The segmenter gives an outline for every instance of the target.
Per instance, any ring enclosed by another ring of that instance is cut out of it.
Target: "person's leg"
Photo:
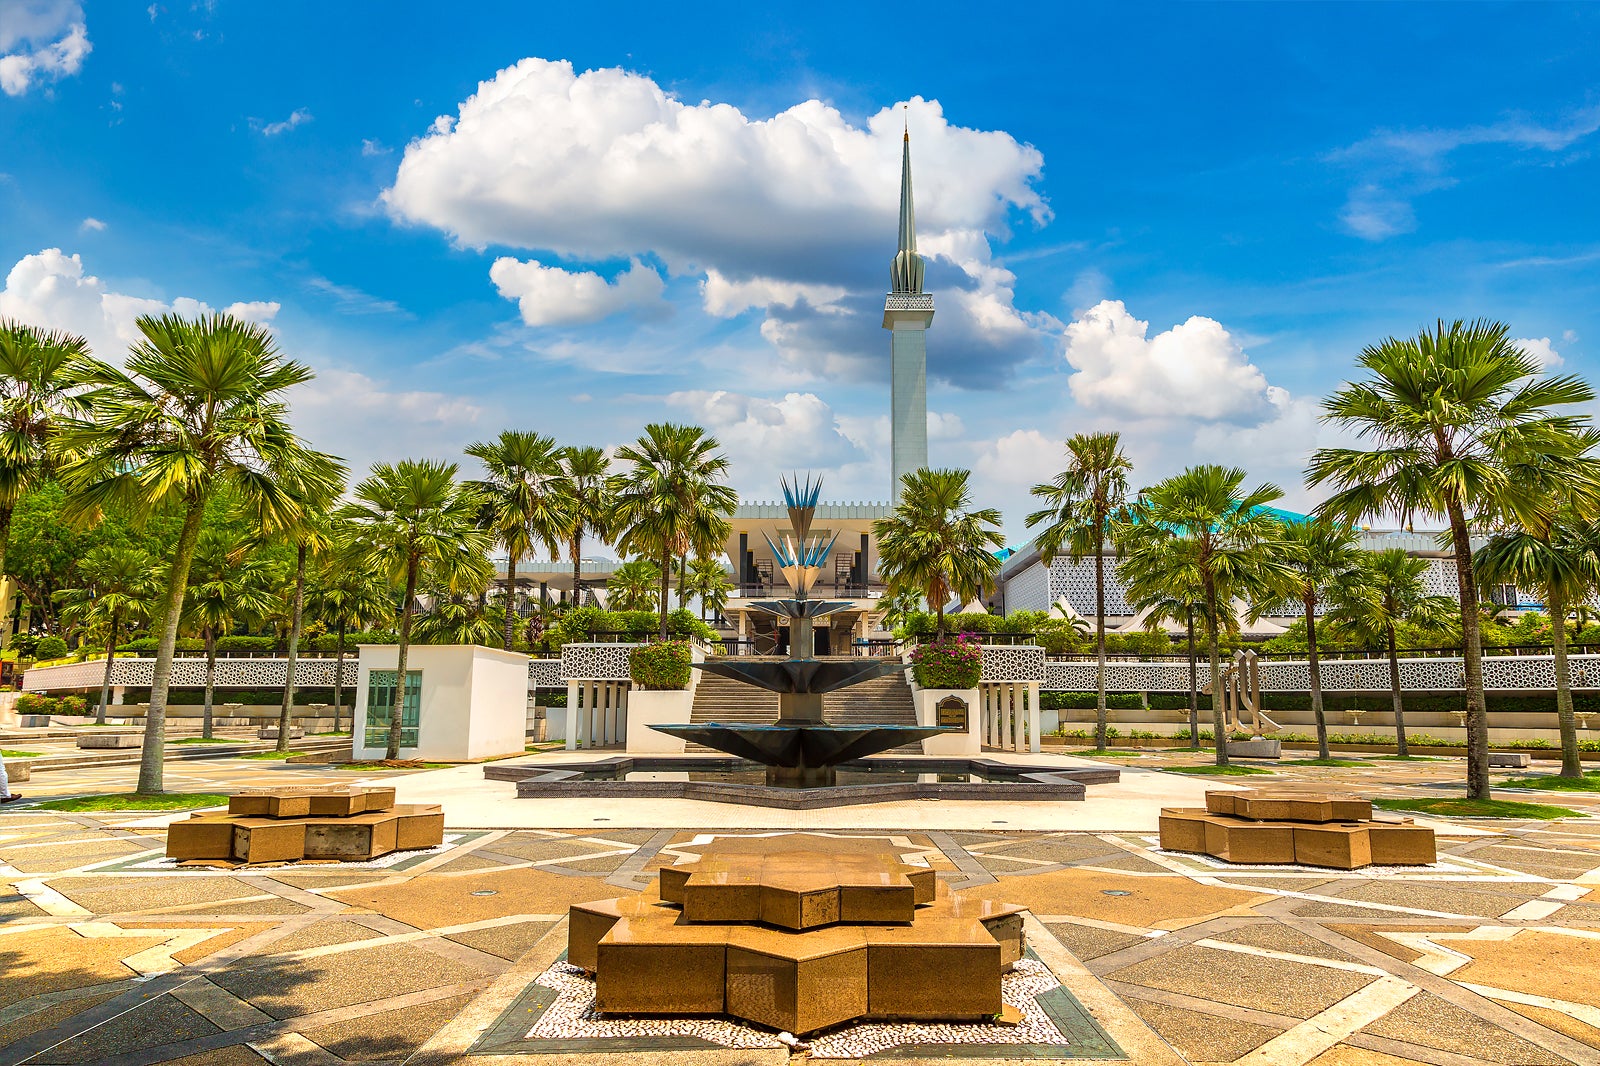
[[[8,777],[5,768],[4,759],[0,757],[0,803],[10,802],[16,799],[21,799],[20,795],[15,795],[10,792]]]

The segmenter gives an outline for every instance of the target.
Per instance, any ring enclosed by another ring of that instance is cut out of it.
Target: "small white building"
[[[529,656],[480,646],[413,645],[408,649],[406,698],[402,719],[401,758],[458,762],[523,753],[529,690]],[[357,760],[382,759],[386,753],[398,658],[397,645],[360,645],[353,736],[353,757]]]

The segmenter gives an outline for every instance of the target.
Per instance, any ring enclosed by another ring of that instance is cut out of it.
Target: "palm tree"
[[[1282,496],[1281,490],[1268,482],[1244,492],[1245,470],[1198,464],[1143,491],[1131,509],[1128,556],[1146,566],[1160,558],[1160,543],[1185,540],[1192,542],[1184,553],[1193,574],[1189,577],[1199,588],[1209,647],[1212,713],[1217,765],[1228,765],[1227,738],[1224,719],[1219,632],[1232,600],[1239,598],[1258,605],[1278,599],[1295,575],[1287,563],[1280,519],[1267,507]]]
[[[0,576],[5,573],[4,557],[14,510],[28,492],[49,477],[58,457],[53,432],[60,419],[83,413],[85,402],[75,388],[82,365],[91,358],[86,339],[71,333],[49,331],[8,319],[0,319]]]
[[[573,607],[582,607],[581,562],[582,545],[586,531],[604,541],[611,535],[610,461],[602,448],[590,446],[569,446],[562,449],[560,455],[562,478],[558,488],[559,527],[566,541],[573,566]]]
[[[359,628],[395,618],[394,589],[388,581],[367,571],[353,559],[345,531],[341,528],[333,550],[312,575],[306,591],[307,606],[313,617],[333,628],[336,636],[336,660],[334,676],[334,733],[339,731],[342,706],[342,671],[347,633],[352,625]]]
[[[720,617],[727,604],[729,596],[733,589],[726,569],[720,558],[701,556],[693,559],[688,568],[688,591],[699,599],[701,620],[706,621],[707,609],[711,611],[714,618]]]
[[[661,578],[661,573],[657,564],[647,559],[636,559],[622,564],[615,569],[607,581],[607,607],[613,611],[652,610],[657,609]]]
[[[1568,661],[1567,621],[1571,604],[1585,600],[1600,584],[1600,523],[1580,521],[1569,511],[1556,512],[1523,528],[1516,526],[1497,533],[1475,554],[1474,563],[1480,581],[1487,584],[1510,583],[1542,593],[1550,620],[1558,718],[1562,745],[1562,777],[1582,778],[1583,772],[1579,751]]]
[[[60,479],[70,493],[67,515],[78,522],[96,520],[107,505],[125,505],[138,518],[169,508],[183,517],[173,550],[163,602],[156,612],[161,624],[137,788],[140,793],[162,792],[165,712],[182,605],[206,504],[220,490],[231,490],[258,516],[263,533],[281,532],[304,518],[306,497],[331,494],[342,481],[342,468],[336,459],[307,447],[289,425],[283,393],[315,377],[307,366],[283,358],[268,330],[221,313],[190,320],[171,314],[138,318],[139,341],[132,347],[125,370],[91,359],[83,374],[92,406],[86,415],[62,422],[58,435],[63,452],[72,456],[60,469]]]
[[[447,586],[425,588],[421,597],[428,605],[417,617],[413,634],[416,641],[423,644],[491,645],[501,634],[495,609],[487,606],[478,588],[451,588]]]
[[[1373,553],[1364,553],[1357,568],[1342,575],[1329,590],[1330,609],[1324,619],[1335,633],[1348,633],[1369,646],[1382,642],[1388,654],[1390,691],[1395,722],[1398,757],[1409,758],[1397,648],[1397,631],[1401,625],[1442,630],[1458,619],[1458,603],[1446,596],[1427,594],[1425,576],[1429,567],[1428,560],[1409,556],[1403,549],[1391,549]]]
[[[879,550],[879,571],[891,595],[918,593],[935,609],[937,640],[945,639],[944,608],[953,596],[965,602],[980,595],[998,573],[1000,562],[994,551],[1004,546],[1000,512],[993,508],[973,510],[968,486],[970,470],[924,468],[905,475],[898,504],[890,516],[873,523]]]
[[[307,510],[286,532],[297,550],[292,591],[288,597],[290,624],[286,661],[286,676],[280,711],[276,751],[288,752],[291,715],[295,691],[295,681],[303,624],[308,556],[327,552],[332,545],[327,512],[338,492],[343,489],[342,480],[335,492],[327,495],[304,493],[302,498]]]
[[[1153,631],[1169,620],[1185,626],[1189,672],[1189,731],[1195,747],[1199,748],[1198,703],[1198,658],[1196,642],[1196,617],[1206,618],[1203,583],[1195,563],[1197,540],[1158,538],[1139,539],[1124,523],[1118,527],[1118,537],[1131,548],[1119,564],[1118,574],[1125,585],[1125,599],[1136,612],[1148,612],[1144,624]]]
[[[526,431],[504,430],[495,441],[473,443],[465,453],[482,461],[487,471],[486,478],[468,483],[487,499],[488,527],[495,543],[508,553],[503,645],[508,651],[514,647],[517,622],[516,603],[516,569],[518,561],[530,553],[536,543],[545,546],[554,559],[566,529],[561,508],[563,480],[562,452],[551,438]]]
[[[278,602],[272,591],[280,578],[272,564],[258,552],[256,542],[237,532],[223,529],[202,530],[195,550],[183,613],[184,624],[193,631],[198,630],[204,643],[206,658],[202,736],[207,740],[213,737],[213,714],[217,641],[241,622],[270,614]]]
[[[716,439],[699,427],[652,422],[635,444],[621,448],[616,457],[630,467],[612,480],[613,522],[619,551],[654,558],[660,569],[660,638],[666,640],[669,590],[673,558],[725,541],[731,527],[730,518],[737,505],[737,494],[724,481],[729,464]]]
[[[96,716],[98,725],[105,723],[115,651],[122,625],[136,623],[148,618],[155,604],[160,582],[155,559],[141,548],[124,544],[107,544],[93,548],[78,561],[77,570],[84,584],[79,588],[56,592],[56,598],[64,602],[62,620],[84,626],[86,631],[104,626],[106,635],[106,664]]]
[[[376,463],[368,477],[356,487],[353,500],[338,512],[339,519],[351,529],[351,544],[364,565],[389,575],[392,581],[403,585],[394,702],[390,712],[386,759],[398,760],[404,711],[407,659],[419,585],[424,579],[432,586],[448,588],[476,587],[493,579],[493,569],[487,557],[491,539],[477,521],[485,499],[475,490],[456,481],[457,464],[425,460],[403,460],[395,464]]]
[[[1047,507],[1028,515],[1028,528],[1048,523],[1035,540],[1044,566],[1049,567],[1056,555],[1066,549],[1075,563],[1091,553],[1095,561],[1096,591],[1096,750],[1105,750],[1107,730],[1105,624],[1105,576],[1104,555],[1112,521],[1125,506],[1128,494],[1127,474],[1133,466],[1120,447],[1120,437],[1116,431],[1074,435],[1066,441],[1067,466],[1051,482],[1032,486],[1031,494],[1047,502]]]
[[[1293,591],[1303,607],[1306,626],[1310,694],[1317,735],[1319,759],[1330,759],[1328,734],[1321,682],[1316,622],[1318,607],[1324,605],[1330,585],[1352,570],[1357,564],[1359,557],[1358,536],[1352,525],[1321,515],[1305,522],[1286,523],[1282,532],[1288,551],[1288,562],[1294,572]]]
[[[1444,323],[1409,339],[1391,338],[1364,350],[1358,363],[1371,377],[1343,387],[1325,401],[1323,418],[1368,440],[1372,448],[1323,448],[1314,453],[1308,468],[1307,485],[1332,484],[1337,490],[1318,510],[1351,521],[1397,514],[1408,524],[1415,513],[1445,516],[1455,563],[1461,614],[1468,743],[1468,799],[1490,798],[1486,702],[1484,697],[1478,587],[1469,530],[1480,517],[1536,509],[1544,501],[1513,477],[1510,460],[1555,469],[1579,464],[1586,420],[1580,414],[1552,412],[1594,400],[1594,390],[1574,375],[1543,376],[1537,363],[1511,340],[1505,324],[1486,321]],[[1600,507],[1600,493],[1590,484],[1581,493],[1590,509]]]

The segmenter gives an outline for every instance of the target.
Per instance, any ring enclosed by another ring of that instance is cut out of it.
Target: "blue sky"
[[[1305,505],[1300,469],[1307,449],[1334,439],[1316,420],[1318,398],[1347,376],[1362,346],[1440,318],[1495,316],[1554,366],[1594,378],[1600,325],[1598,9],[1590,5],[1064,5],[1019,16],[927,3],[902,16],[885,6],[634,5],[115,3],[0,0],[0,313],[86,333],[104,357],[119,358],[135,314],[159,308],[229,308],[270,322],[285,348],[322,375],[294,404],[305,434],[362,469],[375,458],[458,456],[462,445],[516,425],[576,443],[621,444],[650,419],[701,421],[726,440],[742,493],[770,498],[780,469],[824,471],[834,499],[887,495],[887,337],[877,321],[893,248],[900,123],[911,127],[921,234],[938,311],[929,339],[932,459],[974,469],[981,500],[1004,508],[1010,534],[1021,535],[1027,485],[1053,471],[1065,434],[1120,427],[1145,483],[1199,459],[1240,463]]]

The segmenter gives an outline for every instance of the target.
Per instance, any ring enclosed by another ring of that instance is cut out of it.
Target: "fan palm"
[[[353,500],[338,511],[338,518],[350,531],[352,548],[363,565],[385,574],[403,587],[399,624],[399,639],[394,702],[390,712],[386,759],[398,759],[404,711],[406,668],[419,583],[446,589],[480,588],[493,578],[493,570],[487,558],[491,538],[477,523],[484,499],[475,489],[456,481],[457,465],[428,460],[403,460],[395,464],[377,464],[355,490]]]
[[[891,516],[873,523],[879,551],[879,571],[891,595],[919,593],[935,610],[937,639],[945,637],[945,606],[954,596],[964,602],[980,596],[999,571],[1000,561],[993,552],[1005,544],[1000,531],[1001,513],[993,508],[973,510],[968,486],[969,470],[923,468],[903,477],[900,498]]]
[[[1325,605],[1329,587],[1356,567],[1359,557],[1358,534],[1348,523],[1324,516],[1304,522],[1287,523],[1282,531],[1288,552],[1287,560],[1294,572],[1293,592],[1303,608],[1307,634],[1309,685],[1320,759],[1330,759],[1327,723],[1322,692],[1317,632],[1317,608]]]
[[[257,543],[239,533],[224,529],[207,529],[200,534],[195,551],[182,616],[183,625],[202,636],[206,658],[202,737],[212,738],[217,641],[241,622],[258,619],[273,611],[278,601],[273,588],[282,579],[270,561],[257,552]]]
[[[559,527],[567,545],[573,566],[573,607],[582,607],[581,561],[583,540],[586,532],[606,541],[611,534],[610,461],[602,448],[591,446],[569,446],[562,449],[560,455],[562,478],[558,488]]]
[[[281,532],[304,518],[307,500],[331,494],[342,481],[342,466],[333,458],[310,448],[291,430],[283,393],[315,376],[306,366],[282,357],[270,333],[263,327],[221,314],[189,319],[174,315],[140,317],[136,323],[140,338],[131,350],[125,370],[91,359],[83,371],[91,407],[86,414],[61,422],[57,440],[69,458],[60,468],[60,479],[71,494],[67,514],[76,521],[96,520],[106,506],[123,505],[139,518],[170,508],[183,516],[173,549],[162,603],[156,612],[161,624],[137,788],[140,793],[162,792],[165,712],[181,610],[206,504],[220,490],[231,490],[258,516],[263,533]]]
[[[517,592],[516,569],[519,560],[529,554],[536,544],[544,546],[555,559],[566,531],[561,503],[564,477],[561,452],[552,438],[526,431],[504,430],[495,441],[473,443],[464,451],[484,464],[488,476],[469,483],[486,498],[488,527],[495,544],[507,552],[507,575],[502,645],[507,649],[514,648],[518,615],[515,609]]]
[[[1120,447],[1120,436],[1116,431],[1074,435],[1065,442],[1067,465],[1051,482],[1033,486],[1030,494],[1047,502],[1047,507],[1028,515],[1027,527],[1045,525],[1034,541],[1047,568],[1057,554],[1067,551],[1075,563],[1091,553],[1095,561],[1096,612],[1096,749],[1105,751],[1107,736],[1105,621],[1105,552],[1113,521],[1126,504],[1128,493],[1127,475],[1133,466]]]
[[[658,607],[661,581],[661,573],[657,564],[647,559],[637,559],[622,564],[615,569],[607,581],[607,607],[613,611],[654,610]]]
[[[1217,765],[1228,765],[1221,673],[1219,631],[1234,598],[1261,605],[1279,599],[1295,576],[1287,562],[1281,522],[1268,506],[1282,496],[1281,490],[1268,482],[1245,492],[1245,470],[1198,464],[1143,491],[1132,507],[1127,537],[1130,573],[1155,581],[1148,568],[1175,557],[1161,552],[1160,544],[1178,541],[1191,541],[1181,554],[1190,573],[1174,580],[1198,586],[1209,646],[1211,701]]]
[[[1547,499],[1514,476],[1512,462],[1554,470],[1581,467],[1585,418],[1568,410],[1593,400],[1594,390],[1574,375],[1543,376],[1537,363],[1511,339],[1505,324],[1485,321],[1443,323],[1412,338],[1390,338],[1364,350],[1359,362],[1369,379],[1344,386],[1325,401],[1323,418],[1369,441],[1371,448],[1323,448],[1314,453],[1307,471],[1308,486],[1328,484],[1338,489],[1318,510],[1350,521],[1397,514],[1409,524],[1412,514],[1444,515],[1449,525],[1446,541],[1454,555],[1461,614],[1468,746],[1468,798],[1488,799],[1490,791],[1478,586],[1469,534],[1473,524],[1493,515],[1518,517],[1542,510]],[[1583,484],[1578,503],[1600,509],[1600,488]]]
[[[303,515],[284,532],[297,551],[292,588],[287,596],[290,619],[290,630],[287,649],[285,686],[281,704],[276,750],[286,753],[289,749],[290,722],[295,690],[295,680],[303,625],[308,557],[325,553],[332,547],[327,511],[337,493],[343,486],[341,482],[335,491],[327,494],[306,495]]]
[[[1196,639],[1196,617],[1206,618],[1203,582],[1195,565],[1197,541],[1167,537],[1138,539],[1124,522],[1118,526],[1118,535],[1131,549],[1119,564],[1118,574],[1125,587],[1125,599],[1136,612],[1147,612],[1144,625],[1153,631],[1168,620],[1185,626],[1189,675],[1189,727],[1191,740],[1199,747],[1198,702],[1198,657]]]
[[[700,601],[700,619],[705,622],[708,608],[714,618],[720,618],[733,589],[727,570],[720,558],[703,556],[693,559],[688,568],[688,591]]]
[[[1397,648],[1397,630],[1404,625],[1439,630],[1458,622],[1458,604],[1447,596],[1427,594],[1425,580],[1429,565],[1426,559],[1412,557],[1400,549],[1363,554],[1358,566],[1340,577],[1329,590],[1330,608],[1324,620],[1335,633],[1352,635],[1368,646],[1382,642],[1388,654],[1391,698],[1395,722],[1398,756],[1409,757]]]
[[[369,571],[352,558],[345,531],[340,528],[332,550],[310,578],[306,592],[307,607],[312,616],[333,629],[336,636],[336,659],[334,677],[334,731],[339,732],[342,705],[342,674],[346,637],[350,627],[360,628],[381,623],[392,623],[396,614],[394,588],[386,579]]]
[[[83,582],[82,587],[56,592],[56,599],[63,601],[62,620],[83,626],[86,631],[104,629],[106,637],[106,664],[96,716],[97,724],[104,725],[117,640],[125,622],[131,625],[149,618],[159,593],[160,580],[155,559],[143,549],[128,544],[105,544],[92,549],[79,560],[76,569]]]
[[[440,587],[425,589],[421,598],[427,602],[427,607],[417,617],[413,634],[416,641],[427,644],[491,645],[501,634],[497,611],[487,605],[477,589]]]
[[[82,413],[87,403],[75,389],[83,364],[91,358],[86,339],[70,333],[49,331],[8,319],[0,319],[0,575],[5,573],[4,555],[14,510],[23,497],[50,474],[58,457],[53,431],[60,419]]]
[[[635,444],[620,448],[615,457],[629,468],[612,479],[613,522],[618,550],[655,559],[660,569],[660,639],[667,639],[668,599],[673,558],[725,542],[731,526],[730,518],[737,505],[737,493],[724,483],[729,464],[717,440],[699,427],[652,422]]]

